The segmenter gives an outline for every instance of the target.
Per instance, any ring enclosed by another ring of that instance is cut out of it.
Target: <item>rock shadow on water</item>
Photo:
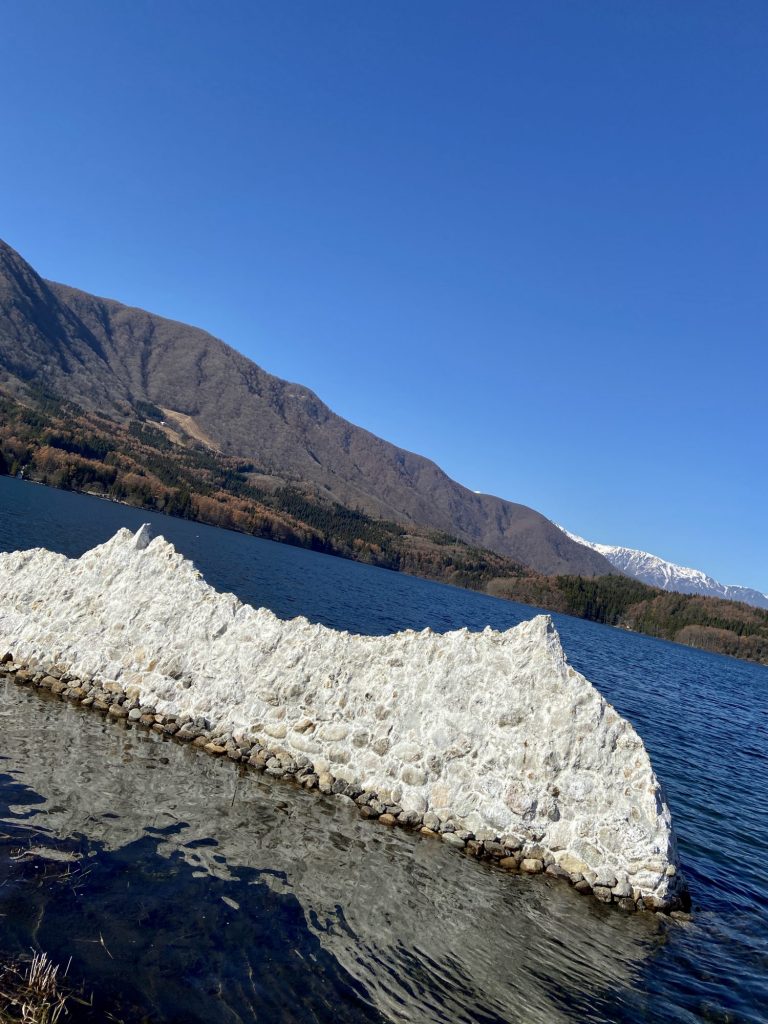
[[[72,967],[125,1021],[374,1021],[495,1023],[579,1020],[604,1009],[608,1020],[618,992],[631,1003],[648,957],[661,947],[665,925],[655,917],[620,915],[551,880],[511,876],[416,835],[363,822],[343,801],[313,796],[280,781],[239,774],[233,765],[6,684],[0,691],[6,716],[3,831],[14,831],[13,847],[43,845],[79,855],[75,863],[48,861],[49,875],[31,870],[35,859],[11,860],[8,846],[2,846],[5,885],[0,890],[4,943],[10,953],[35,945]]]

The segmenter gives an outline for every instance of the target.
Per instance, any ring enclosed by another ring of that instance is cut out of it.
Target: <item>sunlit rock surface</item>
[[[582,676],[569,666],[549,616],[539,616],[508,631],[405,632],[386,637],[365,637],[335,631],[300,618],[285,623],[267,609],[255,609],[208,586],[194,567],[160,536],[150,542],[146,527],[136,535],[122,529],[110,541],[73,560],[42,549],[0,555],[0,644],[18,658],[62,665],[79,678],[117,682],[131,696],[166,713],[201,716],[235,733],[311,759],[317,771],[327,770],[420,814],[429,811],[470,831],[520,836],[534,852],[537,845],[573,874],[582,873],[593,885],[630,886],[634,897],[672,898],[682,887],[669,811],[640,737]]]

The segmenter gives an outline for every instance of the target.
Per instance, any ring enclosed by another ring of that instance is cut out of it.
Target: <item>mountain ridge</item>
[[[200,329],[42,278],[8,244],[0,242],[0,382],[15,397],[27,393],[30,382],[66,399],[126,421],[134,415],[137,403],[152,404],[171,417],[190,418],[195,429],[224,455],[252,460],[257,479],[277,485],[300,482],[316,489],[322,498],[407,524],[432,527],[515,560],[545,574],[564,573],[599,575],[615,571],[600,553],[569,539],[546,517],[527,506],[490,495],[478,495],[450,478],[431,460],[398,447],[339,417],[308,388],[277,378],[221,340]]]
[[[579,543],[589,546],[605,557],[617,569],[626,575],[663,590],[684,594],[695,594],[742,602],[759,608],[768,609],[768,595],[752,588],[736,585],[722,584],[701,570],[680,565],[648,552],[621,546],[607,545],[589,541],[561,527],[569,537]]]

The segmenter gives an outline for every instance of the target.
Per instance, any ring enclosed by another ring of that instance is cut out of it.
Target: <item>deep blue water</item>
[[[768,1022],[768,669],[558,615],[554,617],[569,658],[639,730],[668,793],[695,909],[691,923],[677,924],[646,915],[626,917],[549,880],[510,877],[425,839],[362,822],[337,803],[261,777],[239,777],[236,768],[7,684],[0,688],[0,953],[40,946],[93,986],[98,1006],[110,1006],[127,1021],[386,1021],[409,1022],[667,1021]],[[533,615],[534,609],[281,545],[0,477],[0,551],[41,545],[74,556],[111,536],[118,527],[150,522],[198,565],[210,583],[285,617],[301,614],[334,627],[378,635],[403,628],[507,627]],[[19,852],[37,846],[75,856],[71,863]],[[99,1008],[81,1019],[104,1020]]]

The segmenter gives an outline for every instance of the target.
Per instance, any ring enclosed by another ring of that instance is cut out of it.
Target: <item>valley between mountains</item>
[[[308,389],[276,378],[220,341],[198,329],[42,279],[18,253],[0,241],[0,471],[56,486],[97,494],[139,506],[333,554],[768,664],[768,612],[736,601],[667,591],[626,576],[600,549],[571,536],[534,509],[489,495],[477,495],[454,481],[429,460],[396,447],[337,416]]]

